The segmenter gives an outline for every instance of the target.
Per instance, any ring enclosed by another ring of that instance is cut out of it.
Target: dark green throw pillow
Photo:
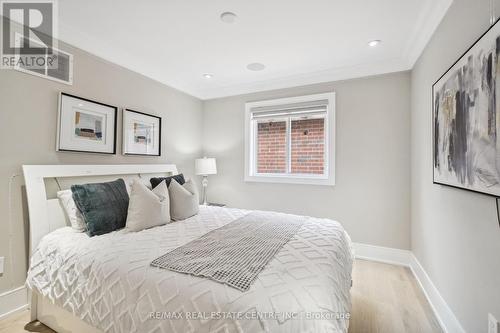
[[[181,185],[183,185],[185,183],[185,179],[182,173],[177,175],[175,175],[167,177],[163,177],[151,178],[150,181],[151,185],[153,189],[157,186],[163,181],[166,181],[167,187],[170,185],[172,179],[174,179]]]
[[[112,182],[78,185],[71,186],[72,194],[77,209],[81,212],[87,227],[87,232],[89,236],[102,235],[125,227],[127,216],[129,200],[129,196],[127,192],[125,183],[122,178]]]

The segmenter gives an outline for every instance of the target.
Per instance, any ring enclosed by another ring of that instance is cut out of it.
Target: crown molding
[[[258,81],[249,83],[209,87],[209,88],[189,86],[176,81],[175,78],[166,78],[144,61],[123,50],[119,50],[107,43],[99,43],[88,35],[66,25],[62,24],[60,31],[66,32],[61,40],[71,46],[76,44],[64,37],[71,35],[79,41],[76,47],[107,61],[128,69],[160,83],[202,100],[206,100],[265,91],[328,82],[351,79],[396,72],[411,70],[423,51],[454,0],[421,0],[425,3],[418,15],[417,23],[410,34],[400,56],[375,63],[373,62],[327,69],[320,71],[306,73]],[[99,45],[99,52],[88,51],[96,49],[95,45]]]
[[[258,81],[246,84],[222,86],[218,86],[208,89],[200,89],[192,93],[202,100],[207,100],[226,97],[272,90],[282,89],[307,85],[351,79],[352,79],[403,71],[409,70],[406,59],[396,58],[373,63],[366,63],[353,66],[334,68],[315,72],[289,76],[266,80]]]
[[[403,57],[407,59],[407,64],[411,70],[422,53],[453,2],[453,0],[427,0],[417,19],[417,23],[408,39],[407,44],[403,52]]]
[[[193,95],[203,100],[219,98],[231,96],[285,88],[327,82],[358,78],[402,71],[411,70],[422,53],[453,2],[453,0],[421,0],[426,2],[418,16],[417,23],[413,29],[403,50],[401,58],[391,59],[376,63],[368,63],[352,66],[329,69],[322,71],[291,76],[239,85],[233,85],[214,87],[209,89],[192,91]]]

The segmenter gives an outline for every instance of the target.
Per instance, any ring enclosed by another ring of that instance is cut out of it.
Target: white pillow
[[[86,230],[86,225],[82,215],[77,208],[73,199],[71,190],[65,190],[57,192],[57,197],[64,210],[66,218],[68,219],[70,224],[72,228],[78,231],[82,232]]]
[[[146,182],[141,178],[137,178],[139,179],[133,178],[135,179],[127,180],[124,179],[128,195],[130,196],[131,191],[131,187],[133,183],[133,182],[138,181],[142,182],[150,191],[152,188],[151,184],[147,180]]]
[[[186,181],[185,184],[181,185],[173,178],[169,186],[170,204],[170,210],[171,216],[173,220],[183,220],[197,214],[199,210],[199,198],[197,189],[195,184],[190,180]]]
[[[166,224],[170,222],[170,202],[168,189],[165,180],[152,190],[148,189],[140,180],[134,180],[131,186],[131,190],[126,225],[127,229],[135,232],[154,227]]]

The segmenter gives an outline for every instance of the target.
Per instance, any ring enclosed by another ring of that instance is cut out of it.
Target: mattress
[[[248,291],[243,292],[212,280],[150,266],[154,259],[211,231],[244,216],[250,212],[245,210],[202,206],[199,214],[191,218],[135,233],[122,230],[91,238],[70,228],[61,228],[43,237],[32,256],[26,282],[29,288],[91,325],[105,332],[129,333],[136,332],[341,332],[347,332],[350,307],[350,292],[353,257],[349,236],[337,221],[309,217],[294,237],[280,250],[259,275]]]

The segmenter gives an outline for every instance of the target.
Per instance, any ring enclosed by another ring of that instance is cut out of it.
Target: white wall
[[[207,155],[217,158],[219,174],[209,178],[209,201],[225,203],[234,207],[257,209],[265,209],[330,218],[340,221],[356,242],[406,249],[410,247],[409,202],[409,175],[410,165],[409,140],[410,76],[408,72],[286,89],[218,99],[204,102],[204,123],[203,148]],[[244,106],[246,102],[267,99],[294,96],[336,91],[337,140],[336,155],[336,183],[335,187],[306,185],[250,183],[244,182]]]
[[[411,164],[412,171],[411,176],[411,236],[412,250],[466,331],[472,333],[487,332],[487,313],[491,312],[500,320],[500,228],[497,221],[494,198],[459,190],[432,184],[431,108],[432,104],[431,86],[488,27],[489,13],[489,0],[455,0],[444,19],[413,70],[411,82],[411,149],[412,153]],[[495,5],[500,10],[500,1]]]

